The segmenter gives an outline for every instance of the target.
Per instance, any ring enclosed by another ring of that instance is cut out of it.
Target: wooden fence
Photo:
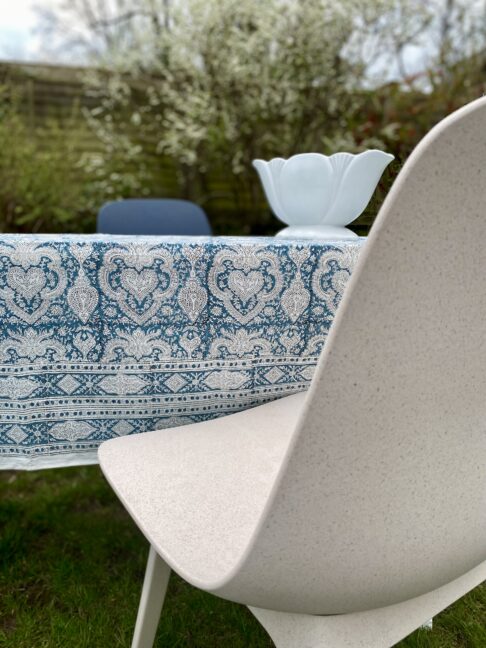
[[[32,136],[47,147],[56,147],[56,137],[63,137],[63,131],[68,128],[76,130],[76,141],[80,156],[85,153],[103,152],[103,148],[95,133],[91,131],[83,114],[83,109],[95,108],[98,100],[86,90],[85,79],[87,68],[43,64],[0,62],[0,85],[14,89],[19,99],[19,109],[32,130]],[[282,225],[272,216],[261,191],[256,189],[262,201],[256,207],[249,192],[243,188],[235,194],[235,184],[229,176],[230,169],[207,174],[203,182],[196,176],[193,183],[189,178],[182,181],[176,162],[157,155],[153,145],[150,151],[150,143],[146,143],[143,164],[149,176],[148,187],[150,197],[179,197],[193,200],[201,205],[209,215],[215,234],[274,234]],[[375,208],[373,203],[355,224],[354,229],[361,234],[368,230]],[[132,162],[121,162],[126,166],[117,170],[136,172]],[[53,120],[61,127],[54,130],[45,127]],[[255,184],[260,185],[255,173]],[[127,124],[126,128],[136,128]]]

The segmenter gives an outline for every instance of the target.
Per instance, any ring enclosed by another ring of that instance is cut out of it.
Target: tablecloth
[[[100,235],[4,235],[0,235],[0,469],[29,469],[95,463],[98,444],[109,438],[200,421],[245,409],[307,388],[345,286],[365,239],[335,242],[286,241],[273,238],[123,237]]]

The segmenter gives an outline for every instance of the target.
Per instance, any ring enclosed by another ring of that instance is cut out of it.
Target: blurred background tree
[[[110,48],[111,34],[106,39],[106,50],[99,62],[115,74],[107,85],[104,73],[92,74],[91,87],[98,92],[99,104],[88,117],[98,134],[115,149],[127,148],[125,123],[129,122],[137,127],[130,141],[135,157],[142,159],[150,153],[173,160],[177,169],[181,195],[200,203],[210,212],[217,231],[259,233],[267,230],[273,221],[264,205],[258,181],[251,165],[253,158],[284,156],[307,150],[333,151],[335,138],[347,134],[346,117],[356,110],[357,95],[353,90],[363,84],[365,67],[359,58],[350,55],[350,41],[355,32],[356,2],[333,3],[322,0],[312,0],[302,3],[291,0],[226,0],[222,2],[188,1],[177,4],[162,3],[157,13],[153,2],[140,3],[140,13],[124,22],[123,41],[132,43],[128,49]],[[378,11],[380,3],[375,0],[365,5]],[[107,22],[98,20],[106,31]]]
[[[209,214],[216,234],[272,234],[280,225],[271,215],[250,161],[257,157],[267,158],[312,150],[330,153],[340,150],[358,151],[375,147],[393,152],[398,160],[386,174],[372,203],[357,223],[357,232],[365,234],[394,176],[418,140],[443,116],[484,92],[486,31],[486,0],[344,0],[339,3],[326,0],[69,0],[54,12],[41,12],[43,34],[52,47],[78,49],[89,63],[85,76],[85,92],[92,100],[82,113],[97,143],[96,151],[76,157],[74,143],[65,137],[62,149],[42,160],[45,169],[55,164],[56,155],[65,162],[61,173],[53,169],[49,176],[62,179],[63,186],[77,185],[63,197],[51,186],[49,198],[41,208],[33,229],[87,231],[93,227],[96,208],[103,200],[126,196],[180,196],[199,202]],[[29,227],[34,221],[11,210],[4,221],[9,229]],[[16,129],[4,128],[21,140],[26,135],[20,124]],[[42,157],[26,155],[40,165]]]

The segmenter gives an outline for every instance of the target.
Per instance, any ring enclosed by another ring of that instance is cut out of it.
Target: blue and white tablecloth
[[[96,462],[96,449],[105,439],[204,420],[240,410],[307,388],[346,283],[364,240],[331,243],[290,242],[271,238],[193,238],[44,235],[28,236],[0,235],[0,468],[30,469]]]

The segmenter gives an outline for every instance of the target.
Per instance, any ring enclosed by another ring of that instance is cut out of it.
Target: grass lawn
[[[145,541],[111,491],[96,466],[42,471],[32,473],[0,472],[0,648],[100,648],[129,647],[134,624],[148,547]],[[269,648],[273,645],[264,631],[246,608],[198,591],[172,575],[156,642],[158,647],[231,648]],[[399,644],[400,648],[486,648],[486,584],[435,618],[433,631],[419,630]]]

